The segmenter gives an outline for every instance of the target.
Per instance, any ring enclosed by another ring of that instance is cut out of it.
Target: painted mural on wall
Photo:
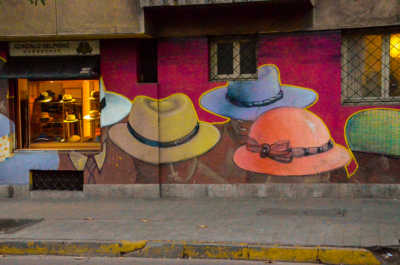
[[[228,82],[227,86],[216,88],[203,94],[199,102],[203,108],[213,113],[229,118],[237,120],[252,121],[256,120],[263,113],[274,108],[286,106],[290,106],[302,108],[308,107],[314,103],[318,97],[317,93],[313,90],[291,85],[282,85],[280,79],[278,68],[273,65],[264,65],[258,68],[258,80],[254,81],[236,81]]]
[[[138,96],[134,99],[127,123],[117,124],[112,127],[109,131],[109,136],[112,142],[124,151],[129,154],[137,160],[144,162],[141,167],[146,167],[150,164],[157,165],[162,164],[168,168],[170,172],[166,172],[167,179],[174,181],[189,181],[193,176],[198,166],[198,162],[197,157],[211,150],[218,142],[220,138],[220,133],[218,129],[209,123],[198,120],[197,114],[189,97],[183,94],[174,94],[166,98],[158,100],[144,96]],[[179,162],[189,166],[188,172],[178,174]],[[160,172],[165,172],[165,170],[160,170]]]
[[[46,151],[24,152],[10,152],[15,137],[14,132],[14,122],[9,120],[4,114],[0,114],[0,185],[9,184],[29,184],[30,170],[53,170],[58,169],[59,163],[59,158],[56,151]]]
[[[125,161],[121,162],[123,160],[120,154],[115,150],[109,147],[109,143],[107,137],[107,133],[108,127],[123,120],[128,114],[131,108],[131,103],[129,99],[117,93],[107,91],[103,78],[100,78],[100,106],[101,110],[100,123],[102,130],[103,140],[103,144],[100,152],[79,152],[75,151],[69,152],[64,158],[64,169],[84,170],[85,183],[90,184],[103,183],[135,183],[135,176],[131,176],[135,174],[135,167],[129,167],[129,164]],[[70,161],[65,161],[67,155]],[[120,162],[123,166],[120,169]]]
[[[399,161],[400,155],[400,122],[400,110],[391,108],[372,108],[358,111],[349,116],[346,122],[345,129],[345,138],[346,142],[353,153],[356,165],[354,170],[349,172],[363,177],[367,181],[376,181],[374,177],[380,178],[387,182],[396,182],[398,177],[398,173],[400,169]]]
[[[278,176],[302,176],[313,175],[331,171],[343,167],[349,162],[351,157],[346,148],[335,143],[331,137],[328,129],[320,118],[311,112],[300,108],[288,107],[281,107],[266,112],[258,118],[251,128],[248,139],[247,144],[241,147],[235,152],[234,159],[235,163],[240,167],[246,170],[254,172]]]
[[[206,38],[163,39],[158,42],[158,83],[137,83],[136,71],[138,57],[136,40],[110,40],[102,42],[101,63],[102,78],[100,83],[102,147],[100,152],[60,152],[49,159],[59,159],[52,168],[63,170],[84,170],[86,184],[180,183],[184,184],[261,183],[281,182],[296,183],[339,183],[343,182],[364,183],[400,183],[398,111],[395,106],[375,108],[371,106],[342,106],[340,99],[340,33],[312,33],[282,36],[260,36],[258,55],[258,80],[217,82],[208,80],[208,42]],[[3,180],[1,174],[13,167],[11,160],[30,153],[13,153],[0,163],[0,185]],[[42,166],[35,157],[26,165],[32,169]],[[20,183],[28,181],[29,169],[23,175]],[[9,128],[0,136],[12,137]]]
[[[123,45],[118,54],[108,54],[120,59],[114,61],[106,58],[103,72],[115,95],[128,96],[133,102],[124,119],[102,127],[106,153],[102,171],[97,163],[95,181],[87,179],[88,183],[248,183],[283,182],[299,183],[310,182],[371,182],[362,174],[365,155],[378,156],[373,154],[347,149],[343,132],[347,118],[364,107],[340,107],[340,39],[337,34],[278,37],[268,37],[261,39],[259,55],[258,81],[209,82],[208,77],[207,42],[202,39],[166,40],[159,43],[159,80],[157,84],[141,84],[128,82],[127,78],[135,80],[133,65],[125,57],[135,61],[136,55]],[[196,145],[191,137],[198,134],[195,121],[213,128],[213,137]],[[352,159],[359,162],[360,167],[356,174],[354,170],[347,175],[345,167]],[[106,175],[104,170],[109,168],[117,173],[112,177]],[[184,111],[180,109],[181,101],[192,107]],[[378,154],[385,158],[381,161],[393,160],[385,154]],[[400,182],[399,176],[385,181]],[[181,116],[186,122],[173,117],[182,112]],[[297,124],[288,129],[287,124]],[[280,77],[283,68],[284,78]],[[184,150],[179,153],[172,150]]]
[[[273,182],[280,180],[272,176],[297,176],[297,182],[300,176],[302,181],[322,180],[314,176],[343,167],[349,162],[350,156],[345,148],[335,144],[326,128],[325,124],[301,108],[308,107],[317,101],[318,95],[313,90],[291,85],[281,85],[279,70],[275,65],[264,65],[258,68],[258,81],[237,81],[229,82],[227,86],[215,89],[205,93],[200,100],[200,104],[206,109],[216,114],[230,118],[230,122],[242,124],[247,122],[247,128],[239,128],[244,145],[236,150],[233,159],[237,166],[247,171],[268,175],[265,182]],[[253,125],[249,128],[251,121],[255,121]]]

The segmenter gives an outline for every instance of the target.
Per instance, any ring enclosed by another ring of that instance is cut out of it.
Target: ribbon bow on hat
[[[249,152],[259,153],[261,158],[265,158],[267,157],[282,163],[291,163],[294,157],[299,157],[308,156],[321,153],[328,151],[333,148],[333,142],[330,140],[322,146],[314,147],[301,147],[291,148],[289,140],[279,140],[272,144],[259,144],[254,138],[248,137],[246,148]]]
[[[267,144],[265,143],[260,145],[255,139],[249,137],[248,139],[247,146],[246,145],[247,149],[248,150],[252,152],[259,153],[261,158],[264,158],[268,157],[277,161],[285,163],[289,163],[292,161],[293,157],[292,149],[290,147],[290,143],[288,140],[284,140],[278,141],[272,144]]]

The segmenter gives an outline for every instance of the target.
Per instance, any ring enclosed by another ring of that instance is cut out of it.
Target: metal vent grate
[[[32,178],[32,190],[58,190],[83,191],[84,176],[83,171],[78,171],[56,170],[31,170]]]

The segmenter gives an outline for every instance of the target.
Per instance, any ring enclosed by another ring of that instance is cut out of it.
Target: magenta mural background
[[[138,95],[146,95],[152,97],[157,98],[157,83],[137,83],[137,57],[138,59],[137,50],[139,41],[135,39],[125,39],[119,40],[105,40],[101,41],[101,71],[105,85],[107,90],[117,92],[131,99]]]
[[[157,98],[163,98],[175,93],[185,93],[192,99],[201,120],[215,123],[224,121],[224,119],[207,112],[199,107],[198,100],[201,94],[208,90],[225,84],[225,82],[209,82],[208,53],[208,38],[181,38],[179,39],[160,39],[158,45],[158,83],[138,83],[136,71],[137,65],[137,48],[139,40],[106,40],[101,42],[101,70],[107,89],[123,94],[132,100],[136,95],[145,95]],[[258,66],[265,64],[275,64],[279,67],[282,83],[310,88],[319,93],[319,100],[309,109],[324,120],[335,140],[339,143],[345,145],[344,134],[344,127],[346,120],[353,112],[373,106],[342,106],[340,101],[341,85],[341,56],[340,52],[341,40],[340,32],[323,32],[286,35],[273,35],[260,37],[258,56]]]

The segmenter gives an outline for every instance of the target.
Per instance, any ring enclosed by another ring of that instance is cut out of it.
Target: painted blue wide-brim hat
[[[12,154],[14,155],[7,158],[3,161],[0,162],[0,185],[9,184],[29,184],[29,180],[30,170],[54,170],[58,169],[59,165],[59,159],[58,152],[54,151],[32,151],[26,152],[20,151]],[[14,132],[14,123],[5,116],[0,113],[0,137],[12,135]]]
[[[100,80],[100,96],[101,110],[100,123],[101,127],[109,126],[119,122],[129,114],[132,105],[129,99],[118,94],[113,92],[108,92],[105,87],[104,82],[102,77]]]
[[[226,86],[213,89],[203,94],[200,99],[200,105],[207,110],[218,115],[239,120],[248,120],[252,121],[256,120],[258,116],[267,111],[279,107],[295,107],[304,108],[309,106],[315,102],[318,98],[318,94],[311,89],[292,85],[282,85],[280,81],[279,71],[277,67],[273,65],[265,65],[258,68],[258,80],[238,81],[232,81]]]

